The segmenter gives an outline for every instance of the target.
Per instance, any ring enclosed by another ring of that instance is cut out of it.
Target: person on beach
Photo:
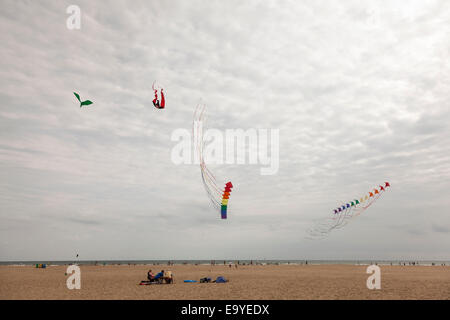
[[[149,281],[152,281],[154,278],[154,276],[151,269],[150,269],[147,274],[147,277]]]
[[[155,275],[154,278],[154,279],[158,279],[162,277],[163,277],[164,273],[164,270],[160,270],[162,271]]]

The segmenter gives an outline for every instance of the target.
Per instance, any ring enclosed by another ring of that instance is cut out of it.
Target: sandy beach
[[[356,299],[450,299],[450,266],[381,266],[381,290],[367,290],[366,282],[369,275],[365,273],[367,266],[340,265],[265,265],[231,267],[220,265],[213,266],[203,265],[109,265],[103,266],[81,265],[81,290],[69,290],[66,285],[66,266],[50,266],[45,269],[37,269],[31,266],[0,266],[0,299],[164,299],[200,299],[205,300],[240,299]],[[162,269],[173,271],[175,283],[171,284],[140,286],[139,281],[145,279],[148,268],[157,272]],[[207,283],[184,283],[183,280],[189,279],[198,280],[203,277],[210,277],[214,279],[220,275],[230,280],[226,284]]]

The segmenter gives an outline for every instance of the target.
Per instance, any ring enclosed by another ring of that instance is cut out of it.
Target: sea
[[[69,265],[73,264],[82,265],[165,265],[169,264],[176,265],[211,265],[212,263],[216,265],[227,265],[231,264],[248,265],[252,264],[257,265],[316,265],[371,265],[375,264],[380,265],[420,265],[424,266],[443,265],[450,266],[450,261],[440,260],[305,260],[268,260],[264,259],[260,260],[232,260],[228,259],[204,260],[87,260],[75,259],[73,260],[56,261],[50,260],[28,261],[0,261],[0,265],[6,265],[23,266],[41,264],[45,264],[49,266]]]

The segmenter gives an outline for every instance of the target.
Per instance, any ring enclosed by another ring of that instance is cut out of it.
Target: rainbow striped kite
[[[222,196],[221,211],[221,218],[223,219],[227,219],[227,210],[228,202],[231,191],[231,190],[233,187],[232,183],[231,182],[227,182],[225,186],[224,192]]]

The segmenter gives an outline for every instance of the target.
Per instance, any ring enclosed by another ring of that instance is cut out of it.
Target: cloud
[[[433,231],[441,233],[450,233],[450,228],[446,226],[440,226],[435,224],[434,223],[432,227]]]

